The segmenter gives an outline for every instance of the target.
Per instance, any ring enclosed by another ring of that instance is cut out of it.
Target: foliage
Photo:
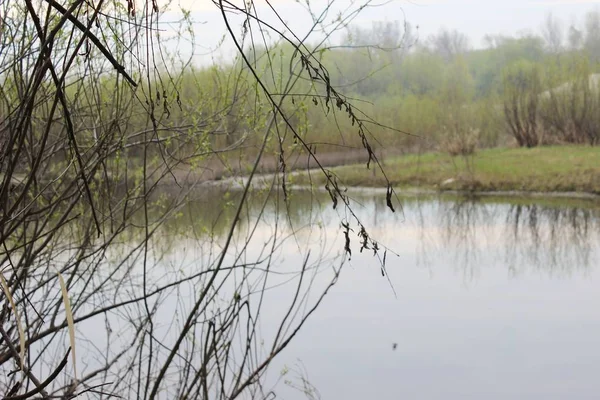
[[[554,142],[569,143],[587,143],[595,146],[600,140],[600,116],[598,112],[600,105],[600,75],[594,73],[590,61],[586,58],[579,57],[557,65],[553,65],[548,68],[550,77],[551,88],[541,95],[541,104],[540,115],[546,133]]]
[[[431,37],[422,39],[409,23],[374,23],[372,28],[350,27],[341,44],[323,52],[323,61],[328,69],[341,72],[332,83],[354,97],[367,101],[359,107],[377,115],[378,121],[412,135],[402,135],[395,131],[381,128],[374,129],[375,138],[394,144],[394,151],[401,152],[452,146],[454,152],[464,152],[459,148],[491,147],[516,140],[517,144],[530,147],[547,143],[596,143],[594,136],[596,98],[593,85],[584,85],[589,76],[600,71],[593,48],[600,40],[595,33],[599,11],[590,11],[581,27],[570,25],[568,33],[558,18],[549,15],[538,34],[529,33],[517,36],[486,35],[484,48],[470,48],[468,39],[458,31],[443,29]],[[309,112],[307,120],[313,137],[318,137],[330,144],[356,147],[360,144],[332,134],[337,127]],[[553,95],[551,101],[542,100],[544,93],[569,82],[581,82],[570,86],[571,97]],[[569,134],[561,133],[561,124],[569,126]],[[550,120],[564,115],[563,122]],[[454,95],[449,92],[455,82]]]

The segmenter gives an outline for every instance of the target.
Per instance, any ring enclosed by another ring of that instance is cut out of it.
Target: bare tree
[[[434,51],[440,55],[447,61],[454,59],[458,55],[466,53],[469,49],[469,41],[467,36],[455,30],[441,29],[440,32],[429,39],[431,45]]]
[[[409,51],[411,47],[415,45],[418,39],[418,28],[416,29],[406,20],[402,23],[399,21],[377,21],[373,23],[371,29],[366,29],[356,25],[352,25],[347,28],[344,38],[342,42],[345,47],[364,47],[393,52],[400,51],[404,53]]]
[[[590,12],[586,15],[585,22],[585,27],[584,46],[587,51],[592,58],[596,60],[600,59],[600,11],[596,10]]]
[[[304,5],[314,24],[303,37],[291,32],[281,19],[279,25],[266,21],[252,1],[239,4],[223,0],[213,2],[239,55],[226,72],[217,70],[207,81],[190,74],[192,57],[179,57],[183,70],[166,72],[176,44],[162,39],[161,10],[157,2],[71,2],[66,6],[54,0],[27,0],[2,3],[0,94],[0,242],[2,305],[0,312],[0,390],[6,399],[40,398],[73,398],[83,394],[96,398],[268,398],[261,379],[270,363],[291,341],[334,284],[351,250],[350,231],[358,231],[361,249],[381,250],[353,211],[350,200],[333,175],[321,165],[313,147],[290,121],[289,108],[297,101],[312,100],[325,111],[350,118],[371,164],[380,165],[370,143],[370,132],[364,117],[331,84],[329,74],[315,55],[333,33],[345,27],[365,4],[349,8],[332,22],[327,17],[333,1],[316,11],[308,1]],[[281,226],[292,223],[292,237],[298,232],[286,210],[292,209],[286,162],[295,148],[314,161],[327,179],[326,189],[335,207],[343,209],[340,232],[344,244],[340,257],[332,260],[297,241],[299,259],[292,265],[278,263],[277,250],[286,242]],[[248,174],[236,196],[207,197],[207,188],[198,186],[215,159],[226,166],[244,151]],[[221,207],[206,227],[189,220],[174,256],[166,250],[164,230],[196,199]],[[275,151],[280,163],[262,198],[253,189],[253,181],[267,151]],[[275,76],[276,56],[269,51],[268,34],[292,47],[286,59],[287,73]],[[268,290],[281,284],[281,276],[294,276],[285,301],[270,302]],[[324,263],[332,269],[328,280],[314,290],[316,274]],[[256,49],[261,40],[266,50],[262,57],[248,58],[246,48]],[[194,42],[189,16],[183,19],[176,41],[187,31]],[[308,46],[306,40],[316,28],[324,35],[316,45]],[[232,140],[219,139],[242,126],[248,132]],[[191,260],[177,257],[184,247],[198,252]],[[261,322],[266,312],[270,317],[268,332],[262,332]],[[269,238],[256,237],[265,224],[271,228]],[[387,205],[393,210],[393,189],[388,185]],[[298,83],[307,81],[309,89],[297,92]],[[251,200],[259,204],[250,211]]]
[[[539,118],[541,78],[538,65],[526,62],[519,62],[508,67],[504,73],[504,114],[508,127],[519,146],[531,148],[536,146],[542,143],[541,133],[539,125]]]
[[[569,26],[568,39],[569,47],[574,50],[579,49],[581,48],[583,41],[583,35],[582,31],[578,29],[573,25]]]
[[[546,43],[546,45],[549,51],[554,54],[557,54],[561,52],[563,44],[563,30],[560,21],[553,16],[550,12],[546,17],[546,18],[542,27],[542,34]]]

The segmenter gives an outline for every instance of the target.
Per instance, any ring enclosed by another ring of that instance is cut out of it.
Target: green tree
[[[478,134],[475,118],[475,111],[473,102],[474,90],[474,82],[469,72],[467,64],[462,57],[456,57],[450,67],[446,70],[446,74],[443,88],[440,97],[440,101],[442,109],[442,117],[440,121],[442,132],[441,142],[444,150],[453,155],[468,155],[473,153],[477,144]]]

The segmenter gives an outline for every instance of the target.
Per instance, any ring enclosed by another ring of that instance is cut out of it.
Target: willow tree
[[[510,130],[518,145],[524,147],[534,147],[541,143],[542,133],[540,128],[539,117],[541,85],[541,75],[539,66],[529,62],[521,61],[513,64],[506,68],[504,72],[504,110],[505,120]]]
[[[331,172],[322,167],[311,143],[291,117],[301,104],[320,108],[326,115],[349,118],[371,165],[379,166],[370,144],[370,132],[360,113],[331,83],[331,77],[316,56],[331,34],[344,27],[368,4],[354,4],[332,21],[333,0],[317,11],[307,0],[303,10],[314,23],[308,31],[296,34],[275,17],[278,9],[247,2],[216,1],[211,4],[219,11],[226,32],[238,55],[234,61],[201,70],[193,65],[193,56],[177,51],[177,43],[196,40],[190,14],[185,13],[171,42],[164,39],[162,5],[154,1],[97,1],[17,0],[2,2],[0,33],[0,208],[2,307],[0,311],[0,391],[6,399],[86,396],[132,398],[208,398],[267,397],[261,380],[270,363],[289,343],[332,286],[351,251],[355,231],[363,249],[381,250],[351,209],[351,201]],[[277,282],[277,250],[288,237],[281,234],[293,204],[286,161],[296,152],[302,153],[320,168],[327,181],[326,190],[340,214],[341,255],[328,261],[308,246],[298,248],[298,261],[285,272],[294,276],[286,303],[269,304],[266,290]],[[237,193],[210,198],[201,183],[216,166],[232,171],[235,159],[247,175]],[[184,235],[172,240],[197,253],[191,260],[169,251],[166,232],[195,204],[213,219],[209,226],[184,225]],[[277,164],[274,176],[264,179],[258,196],[253,187],[254,177],[270,151]],[[274,70],[276,55],[267,50],[278,41],[292,46],[284,73]],[[325,264],[334,271],[326,285],[313,286],[314,274]],[[279,307],[269,321],[269,334],[259,330],[265,307]],[[257,249],[256,226],[269,220],[269,236]],[[267,48],[263,55],[250,59],[255,40]],[[321,34],[315,44],[305,44],[317,28]],[[217,213],[204,210],[209,201],[222,209]],[[392,187],[388,187],[387,205],[393,210]],[[248,212],[251,202],[258,202],[257,213]]]

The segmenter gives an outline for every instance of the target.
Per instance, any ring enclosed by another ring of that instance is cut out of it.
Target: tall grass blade
[[[0,281],[3,290],[11,305],[15,318],[17,326],[19,336],[20,346],[20,366],[23,371],[24,367],[25,347],[25,337],[24,332],[18,312],[15,303],[3,274],[0,271]]]
[[[77,380],[76,357],[75,344],[75,332],[72,311],[68,294],[67,288],[63,278],[59,271],[57,272],[61,288],[62,296],[66,314],[66,318],[68,326],[70,340],[71,352],[73,363],[74,373],[74,377],[75,383]]]

